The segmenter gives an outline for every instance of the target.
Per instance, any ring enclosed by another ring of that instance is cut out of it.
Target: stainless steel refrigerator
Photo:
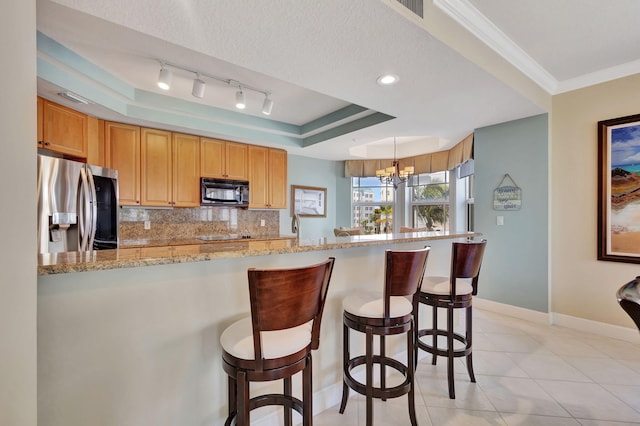
[[[38,154],[38,180],[37,184],[38,200],[38,254],[74,251],[85,251],[118,248],[118,193],[117,170],[110,169]]]

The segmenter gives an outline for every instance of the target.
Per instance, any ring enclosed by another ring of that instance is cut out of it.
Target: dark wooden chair
[[[623,309],[632,319],[640,332],[640,275],[633,280],[620,287],[617,292],[617,298],[618,302]]]
[[[373,398],[388,399],[408,394],[409,415],[413,426],[417,425],[414,402],[415,336],[413,313],[418,304],[418,297],[430,248],[407,251],[386,251],[384,292],[371,292],[365,291],[355,292],[343,299],[343,370],[343,392],[340,413],[344,413],[350,389],[366,396],[366,426],[373,425]],[[401,334],[406,332],[407,340],[407,365],[385,355],[385,336]],[[365,354],[351,358],[349,333],[350,329],[366,334],[366,345]],[[394,368],[404,376],[404,380],[401,384],[391,387],[386,387],[386,367]],[[366,382],[362,383],[353,378],[352,370],[364,363],[366,367]],[[373,386],[373,364],[380,365],[380,387]],[[380,337],[380,354],[373,354],[373,337],[376,335]]]
[[[237,426],[248,426],[250,422],[250,411],[256,408],[271,405],[283,405],[285,426],[292,426],[292,408],[302,415],[304,425],[312,425],[312,364],[311,351],[319,347],[320,324],[335,258],[330,258],[325,262],[311,266],[287,269],[248,269],[248,275],[251,311],[251,317],[240,320],[225,329],[220,339],[223,350],[223,367],[228,376],[229,413],[225,425],[231,425],[234,419]],[[269,394],[249,397],[250,382],[262,382],[284,379],[284,394]],[[292,396],[291,377],[302,370],[302,400]]]
[[[475,383],[472,360],[472,296],[477,294],[479,274],[486,245],[486,240],[476,241],[469,240],[464,242],[452,242],[451,268],[449,277],[435,276],[425,276],[420,295],[420,303],[432,307],[432,329],[422,329],[418,331],[416,350],[416,359],[418,348],[432,354],[432,365],[436,364],[438,356],[446,357],[448,361],[447,367],[449,395],[451,399],[455,399],[454,376],[454,357],[466,357],[467,368],[471,381]],[[455,309],[465,309],[465,335],[454,332],[454,313]],[[445,329],[438,329],[438,308],[443,308],[447,310],[447,323]],[[438,347],[438,336],[446,337],[446,347]],[[454,349],[454,340],[461,342],[465,346],[460,349]],[[432,344],[430,345],[420,338],[426,336],[432,336]],[[417,310],[414,316],[419,317]]]

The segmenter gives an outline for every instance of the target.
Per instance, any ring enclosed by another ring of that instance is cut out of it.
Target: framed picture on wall
[[[291,205],[292,215],[297,214],[302,217],[326,217],[326,188],[322,188],[291,185]]]
[[[599,166],[598,177],[598,260],[640,263],[640,114],[631,116],[616,118],[598,122],[598,162]]]

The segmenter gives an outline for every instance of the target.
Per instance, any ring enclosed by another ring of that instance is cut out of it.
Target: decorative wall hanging
[[[291,185],[291,203],[292,215],[297,214],[301,217],[326,217],[326,188],[322,188]]]
[[[640,114],[631,116],[616,118],[598,122],[598,239],[598,260],[636,263],[640,263]]]
[[[493,209],[502,211],[507,210],[519,210],[521,207],[522,191],[508,173],[503,176],[503,177],[498,186],[494,191]],[[504,183],[507,178],[508,182]]]

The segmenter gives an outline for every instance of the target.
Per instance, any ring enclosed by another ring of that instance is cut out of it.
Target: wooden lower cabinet
[[[250,193],[250,201],[249,208],[267,208],[278,209],[287,207],[286,197],[287,177],[287,155],[286,151],[277,149],[255,146],[249,146],[249,171]]]

